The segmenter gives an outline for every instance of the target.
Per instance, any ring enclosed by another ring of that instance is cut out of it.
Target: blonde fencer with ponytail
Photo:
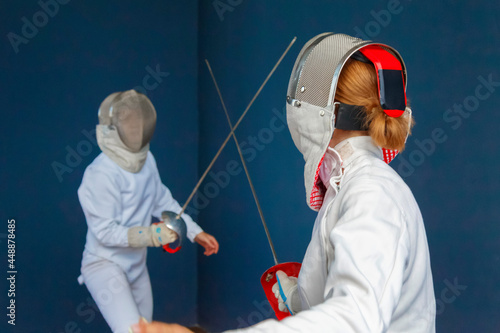
[[[377,74],[373,65],[352,59],[348,59],[340,74],[339,80],[336,93],[336,101],[347,104],[363,106],[366,114],[365,121],[365,125],[368,129],[368,133],[376,145],[387,149],[396,150],[400,152],[404,150],[407,136],[411,133],[411,129],[415,123],[410,112],[405,112],[404,116],[396,117],[390,117],[384,111],[380,103],[377,81]]]

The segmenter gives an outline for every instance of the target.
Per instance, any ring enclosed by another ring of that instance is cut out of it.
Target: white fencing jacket
[[[88,229],[81,267],[103,259],[116,263],[122,268],[130,281],[134,281],[145,268],[146,262],[147,248],[133,248],[128,245],[128,229],[133,226],[150,226],[152,215],[160,220],[162,211],[166,210],[177,213],[181,211],[180,206],[166,186],[162,184],[154,157],[149,151],[146,161],[140,172],[134,173],[129,172],[121,168],[102,152],[86,169],[78,192],[79,200],[86,218]],[[186,214],[181,215],[187,226],[187,237],[192,241],[203,230]],[[83,277],[79,276],[78,281],[83,284]]]
[[[343,175],[338,183],[330,184],[324,202],[315,222],[311,241],[306,252],[298,280],[298,287],[302,304],[302,311],[281,321],[268,320],[239,332],[340,332],[344,333],[377,332],[435,332],[435,301],[427,240],[421,213],[411,191],[397,173],[382,160],[382,150],[374,144],[369,136],[349,138],[340,144],[347,148],[339,151],[342,158]]]

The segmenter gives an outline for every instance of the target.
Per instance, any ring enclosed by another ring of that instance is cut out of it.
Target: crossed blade
[[[235,142],[240,158],[254,198],[262,223],[265,230],[266,234],[273,256],[276,265],[278,265],[278,261],[274,247],[263,213],[250,175],[237,138],[234,132],[234,128],[231,121],[224,101],[217,82],[214,75],[208,60],[205,60],[207,66],[215,86],[224,111],[230,128],[232,136]]]
[[[294,37],[285,50],[272,69],[255,94],[238,120],[233,127],[224,102],[211,68],[207,60],[206,63],[210,72],[218,93],[231,130],[207,168],[202,175],[188,198],[184,204],[180,212],[177,214],[176,219],[179,219],[184,212],[196,192],[224,148],[232,136],[234,139],[248,180],[258,209],[261,220],[265,230],[276,266],[278,263],[274,247],[260,205],[250,176],[238,142],[234,132],[238,127],[252,105],[285,56],[291,47],[296,42],[296,37]]]

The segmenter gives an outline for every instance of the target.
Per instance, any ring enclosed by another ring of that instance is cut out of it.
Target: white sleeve
[[[162,211],[170,211],[175,213],[179,213],[182,209],[178,202],[174,199],[170,191],[161,181],[157,167],[153,157],[154,169],[156,173],[157,185],[156,199],[156,203],[152,215],[160,220]],[[194,243],[194,239],[199,233],[203,232],[202,228],[187,214],[183,213],[181,216],[185,222],[187,227],[187,236],[190,241]]]
[[[325,302],[281,321],[268,320],[240,332],[274,332],[278,333],[299,332],[340,332],[344,333],[365,332],[385,332],[390,324],[392,314],[398,303],[403,282],[404,267],[408,254],[408,239],[405,220],[401,210],[391,196],[382,189],[379,184],[374,184],[364,181],[362,186],[353,187],[343,199],[338,221],[329,236],[329,240],[335,251],[335,258],[330,265],[324,294],[326,298]]]
[[[86,170],[81,186],[78,191],[78,195],[87,223],[89,229],[104,246],[128,247],[128,227],[120,225],[121,219],[121,195],[118,180],[96,168],[90,167]]]

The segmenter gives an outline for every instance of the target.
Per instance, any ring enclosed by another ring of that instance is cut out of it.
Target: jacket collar
[[[356,158],[362,155],[371,155],[379,159],[383,159],[382,149],[374,144],[370,136],[357,136],[359,137],[354,137],[344,140],[338,144],[334,148],[340,155],[342,159],[342,167],[345,168],[349,166]]]

